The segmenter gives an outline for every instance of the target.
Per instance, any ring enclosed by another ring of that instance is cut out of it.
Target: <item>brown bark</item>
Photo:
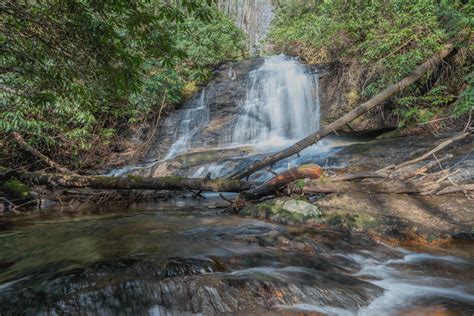
[[[392,97],[418,80],[447,56],[452,51],[453,47],[450,43],[439,52],[434,55],[416,69],[409,75],[396,84],[390,86],[366,102],[360,105],[337,120],[324,127],[319,131],[310,135],[286,149],[269,156],[255,163],[243,170],[231,176],[232,179],[242,179],[265,167],[273,164],[283,159],[298,153],[305,148],[317,142],[326,136],[341,128],[363,114]]]
[[[320,178],[323,174],[322,169],[318,166],[314,164],[307,164],[296,167],[281,173],[272,178],[266,182],[248,191],[244,191],[242,195],[246,199],[253,200],[251,199],[256,199],[273,194],[280,189],[285,186],[289,183],[299,179],[316,179]]]
[[[23,180],[33,182],[41,185],[45,185],[74,188],[83,188],[119,190],[131,190],[135,189],[146,190],[194,190],[220,192],[239,192],[250,189],[253,183],[237,180],[211,180],[196,178],[186,178],[173,176],[167,177],[144,177],[134,176],[122,177],[100,176],[84,176],[53,174],[47,174],[28,172],[18,174],[18,177]]]

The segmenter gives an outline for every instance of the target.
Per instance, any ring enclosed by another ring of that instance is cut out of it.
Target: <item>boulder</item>
[[[286,224],[291,224],[313,222],[317,220],[322,214],[318,207],[307,202],[307,201],[289,198],[277,198],[275,199],[244,207],[240,212],[241,215],[247,215],[265,219]]]

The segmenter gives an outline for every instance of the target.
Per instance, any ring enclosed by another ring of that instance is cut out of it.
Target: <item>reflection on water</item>
[[[159,206],[149,204],[133,208],[129,206],[122,211],[57,216],[34,218],[3,218],[0,233],[0,314],[76,313],[182,315],[195,314],[219,314],[232,312],[266,314],[391,315],[444,311],[455,315],[472,313],[474,309],[473,258],[435,253],[420,253],[388,247],[377,243],[362,235],[334,229],[281,226],[261,221],[194,209],[167,206],[167,210],[159,210]]]

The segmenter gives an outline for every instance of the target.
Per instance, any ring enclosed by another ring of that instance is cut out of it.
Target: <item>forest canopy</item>
[[[2,13],[1,56],[1,70],[0,133],[18,132],[32,146],[44,152],[56,152],[55,158],[66,164],[84,164],[83,152],[104,149],[103,145],[116,134],[121,125],[141,121],[160,103],[172,104],[180,102],[186,91],[209,78],[211,71],[211,66],[225,60],[240,58],[245,48],[245,37],[229,18],[218,11],[212,1],[116,0],[78,0],[22,1],[11,0],[0,3]],[[4,138],[2,145],[10,141]]]

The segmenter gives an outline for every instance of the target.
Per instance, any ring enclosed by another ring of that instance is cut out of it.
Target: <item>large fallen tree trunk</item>
[[[277,175],[268,181],[250,190],[242,192],[242,194],[245,199],[251,200],[260,198],[266,196],[272,195],[276,192],[283,187],[296,180],[303,179],[317,179],[323,176],[323,172],[321,168],[314,164],[307,164],[288,170]]]
[[[343,127],[358,117],[379,105],[409,86],[418,80],[446,57],[447,57],[454,47],[448,43],[441,51],[434,55],[416,69],[409,75],[396,84],[390,86],[366,102],[360,105],[337,120],[326,126],[317,132],[312,134],[284,150],[269,156],[251,165],[245,169],[231,176],[232,179],[241,179],[249,176],[255,172],[293,155],[298,153],[305,148],[317,142],[326,136]]]
[[[25,172],[16,175],[22,180],[42,185],[71,188],[87,188],[98,189],[121,190],[191,190],[221,192],[239,192],[250,189],[256,185],[250,182],[236,180],[215,180],[199,178],[187,178],[175,176],[163,177],[147,177],[133,176],[123,177],[101,176],[82,176],[55,174],[49,174],[29,172]]]
[[[293,181],[306,178],[315,179],[321,176],[323,172],[319,166],[312,164],[308,164],[293,168],[277,175],[265,183],[260,183],[237,180],[221,179],[186,178],[177,176],[159,177],[143,177],[131,175],[127,177],[95,176],[85,176],[24,172],[14,175],[22,180],[42,185],[72,188],[84,188],[118,190],[189,190],[223,192],[246,192],[246,196],[250,198],[258,198],[266,195],[270,195],[282,187]]]
[[[242,193],[245,198],[250,200],[274,194],[278,190],[285,186],[291,182],[300,179],[318,179],[323,173],[322,169],[314,163],[293,168],[275,176],[265,183],[258,183],[238,180],[218,179],[214,180],[199,178],[187,178],[174,176],[166,177],[145,177],[135,176],[121,177],[99,176],[82,176],[25,172],[16,174],[16,176],[22,180],[42,185],[70,188],[84,188],[118,190],[192,190],[201,191],[226,192]]]

